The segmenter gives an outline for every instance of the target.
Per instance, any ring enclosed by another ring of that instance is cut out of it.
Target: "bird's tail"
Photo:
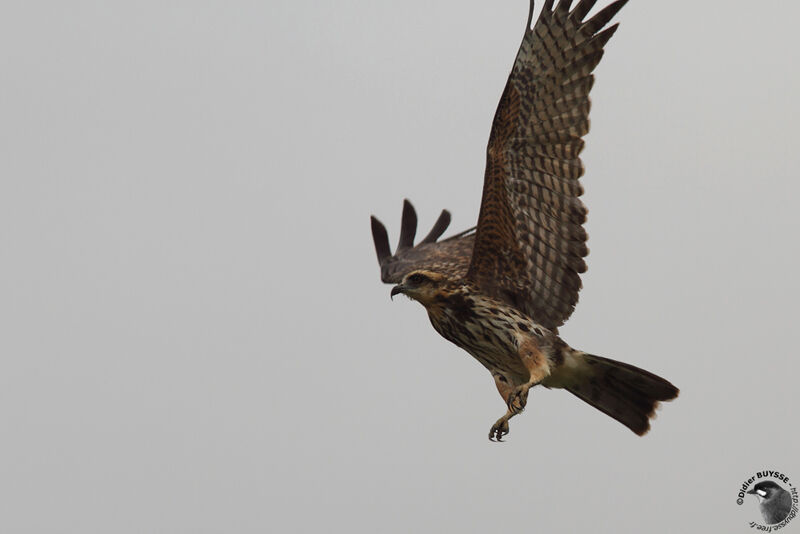
[[[576,380],[571,380],[563,386],[577,397],[620,422],[640,436],[645,434],[650,428],[650,420],[654,415],[659,402],[672,400],[678,396],[679,390],[667,380],[647,371],[629,364],[573,350],[570,355],[582,372],[575,374]]]

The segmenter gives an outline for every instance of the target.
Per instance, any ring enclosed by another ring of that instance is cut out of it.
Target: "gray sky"
[[[573,347],[639,365],[668,378],[682,389],[680,399],[664,406],[649,435],[643,439],[562,391],[534,390],[525,414],[513,420],[508,443],[490,444],[485,434],[505,409],[486,370],[433,331],[421,306],[390,295],[380,282],[367,217],[378,214],[396,242],[403,197],[416,203],[422,235],[445,206],[454,213],[453,232],[472,225],[477,218],[490,123],[523,31],[527,0],[292,2],[5,2],[0,12],[0,409],[0,529],[4,532],[485,532],[492,529],[552,532],[749,532],[748,522],[760,519],[755,503],[734,504],[740,483],[756,470],[778,469],[800,482],[797,333],[799,296],[797,219],[800,95],[796,34],[800,5],[786,2],[631,1],[616,18],[622,23],[596,73],[591,130],[583,153],[590,253],[579,308],[560,333]]]

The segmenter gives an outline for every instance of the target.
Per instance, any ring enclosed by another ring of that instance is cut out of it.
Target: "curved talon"
[[[509,425],[507,419],[501,418],[492,426],[490,430],[489,437],[490,441],[497,442],[504,442],[503,437],[509,433]]]
[[[510,412],[514,414],[520,413],[524,410],[527,403],[527,400],[529,388],[525,386],[520,386],[511,393],[508,398],[507,406]]]

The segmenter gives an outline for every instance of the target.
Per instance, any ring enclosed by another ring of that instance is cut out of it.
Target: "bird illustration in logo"
[[[402,294],[424,305],[435,331],[473,356],[490,372],[508,410],[490,429],[489,438],[499,442],[509,431],[509,420],[525,408],[530,390],[536,385],[564,389],[626,426],[637,435],[646,434],[658,403],[676,398],[680,390],[667,380],[633,365],[572,349],[557,332],[573,312],[581,285],[580,273],[586,272],[587,234],[583,226],[588,211],[581,201],[583,166],[580,156],[589,127],[589,93],[594,81],[593,73],[618,25],[606,26],[628,0],[617,0],[587,19],[597,0],[581,0],[572,8],[573,0],[546,0],[537,22],[533,23],[533,4],[531,0],[523,39],[497,109],[489,137],[482,200],[476,227],[439,241],[451,220],[450,213],[444,210],[428,235],[415,245],[417,214],[408,200],[404,204],[398,249],[392,254],[385,226],[375,216],[371,220],[373,237],[383,282],[395,284],[390,295]],[[452,194],[464,194],[463,186]]]
[[[751,490],[746,493],[753,494],[758,498],[760,510],[766,524],[770,525],[779,523],[785,519],[790,513],[792,505],[792,498],[790,492],[783,488],[774,481],[769,480],[757,483]]]

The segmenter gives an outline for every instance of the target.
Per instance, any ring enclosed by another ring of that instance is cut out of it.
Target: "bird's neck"
[[[473,297],[474,293],[473,289],[469,285],[462,283],[453,283],[441,288],[425,302],[421,302],[428,312],[432,320],[436,321],[441,319],[446,310],[466,310],[470,308],[474,305]]]

